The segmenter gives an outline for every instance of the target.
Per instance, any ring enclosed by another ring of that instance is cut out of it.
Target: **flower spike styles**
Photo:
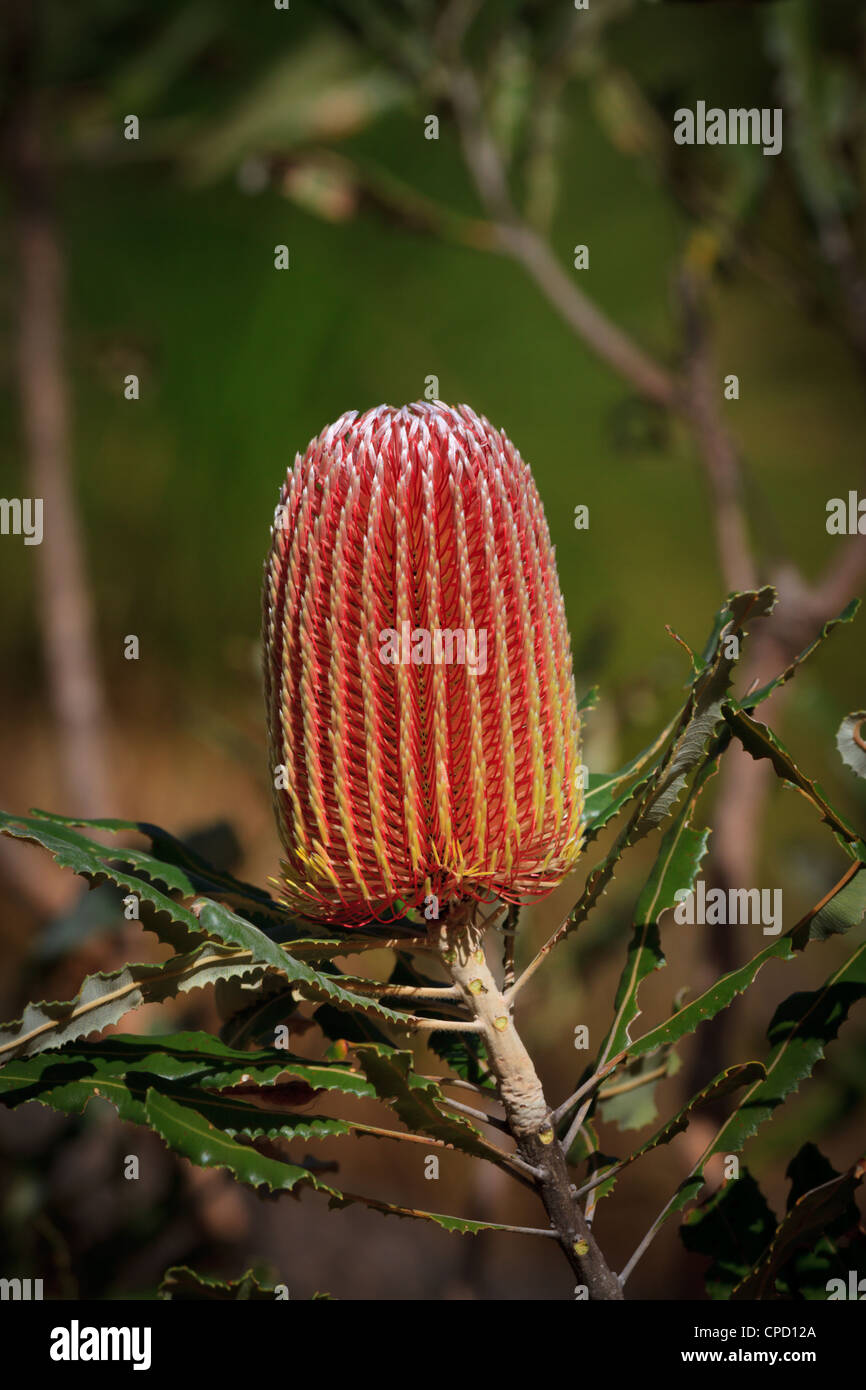
[[[284,851],[282,888],[286,904],[307,916],[352,926],[415,907],[492,894],[512,902],[551,891],[572,868],[580,852],[583,797],[579,729],[566,620],[547,525],[531,472],[507,436],[465,406],[423,402],[347,413],[314,439],[289,473],[277,506],[265,576],[263,625],[265,690],[276,812]]]

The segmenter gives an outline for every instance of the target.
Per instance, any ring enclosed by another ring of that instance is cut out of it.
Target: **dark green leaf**
[[[385,1101],[411,1131],[429,1135],[464,1151],[486,1158],[491,1156],[491,1147],[469,1120],[441,1108],[448,1104],[437,1082],[419,1077],[414,1071],[412,1054],[374,1043],[354,1044],[353,1050],[380,1100]]]
[[[0,1061],[55,1048],[101,1031],[144,1003],[162,1002],[183,992],[213,984],[218,980],[234,976],[259,977],[264,973],[263,967],[252,962],[243,954],[206,943],[187,955],[172,957],[163,964],[130,964],[115,972],[94,974],[86,978],[79,993],[70,1001],[29,1003],[21,1019],[0,1027]]]
[[[251,1269],[247,1270],[237,1281],[224,1281],[197,1273],[186,1267],[172,1267],[166,1272],[159,1287],[158,1296],[162,1299],[174,1301],[251,1301],[256,1300],[273,1302],[277,1296],[275,1287],[260,1283]]]
[[[791,1257],[804,1247],[809,1247],[838,1225],[841,1217],[844,1230],[858,1226],[859,1215],[854,1197],[866,1171],[866,1163],[862,1160],[842,1175],[835,1174],[813,1188],[799,1195],[776,1230],[769,1245],[744,1276],[731,1293],[733,1299],[760,1299],[771,1295],[777,1276]]]
[[[338,1197],[338,1193],[304,1167],[263,1155],[252,1145],[231,1137],[217,1128],[193,1107],[151,1088],[145,1093],[144,1108],[146,1121],[173,1151],[182,1155],[199,1167],[228,1168],[234,1178],[253,1187],[265,1187],[272,1191],[291,1191],[299,1185],[307,1185]]]
[[[727,1182],[701,1206],[690,1213],[679,1230],[686,1250],[713,1258],[706,1276],[707,1291],[714,1299],[729,1299],[734,1288],[763,1253],[776,1228],[776,1219],[749,1170],[744,1168],[738,1178]]]
[[[725,706],[724,716],[735,734],[754,759],[767,758],[780,778],[788,782],[804,795],[820,813],[823,820],[831,827],[838,841],[851,857],[866,861],[866,845],[858,833],[842,815],[831,807],[818,784],[808,779],[798,768],[790,754],[775,734],[766,726],[752,719],[744,711]]]
[[[353,1193],[340,1192],[320,1180],[309,1169],[261,1155],[253,1146],[227,1137],[191,1108],[151,1090],[146,1097],[147,1121],[170,1148],[199,1166],[227,1168],[237,1180],[255,1187],[265,1186],[272,1191],[290,1191],[305,1185],[328,1194],[330,1207],[340,1209],[357,1202],[381,1213],[428,1221],[450,1232],[473,1234],[486,1230],[521,1232],[523,1228],[444,1215],[398,1205]],[[548,1235],[547,1229],[526,1233]]]
[[[778,689],[793,677],[797,670],[823,642],[838,625],[847,623],[853,620],[860,606],[860,599],[853,599],[837,616],[825,622],[819,634],[802,650],[779,676],[745,696],[738,707],[751,712]]]
[[[450,1069],[456,1076],[495,1094],[497,1087],[496,1079],[489,1068],[485,1046],[480,1037],[474,1034],[460,1034],[444,1031],[433,1031],[427,1036],[427,1045]]]
[[[751,985],[762,966],[771,959],[789,960],[812,939],[820,939],[832,933],[845,932],[860,922],[864,916],[863,895],[863,872],[853,868],[830,895],[785,934],[776,938],[744,965],[719,978],[707,991],[676,1011],[670,1018],[630,1044],[628,1052],[629,1057],[639,1057],[660,1047],[673,1044],[727,1007],[736,996]]]
[[[244,1078],[258,1086],[271,1086],[279,1079],[297,1078],[315,1091],[335,1091],[354,1096],[375,1096],[373,1085],[347,1063],[310,1061],[277,1048],[247,1051],[227,1047],[207,1032],[186,1032],[160,1036],[115,1034],[97,1043],[68,1044],[64,1051],[39,1054],[26,1059],[15,1059],[0,1069],[0,1093],[7,1093],[36,1085],[59,1084],[80,1076],[122,1076],[130,1071],[175,1081],[193,1082],[211,1091],[239,1086]]]
[[[169,866],[159,865],[150,855],[123,847],[113,850],[79,834],[60,819],[40,813],[28,816],[13,816],[0,811],[0,833],[39,844],[48,850],[60,866],[69,868],[95,885],[108,881],[123,889],[128,894],[133,893],[157,913],[149,927],[177,950],[185,951],[203,942],[205,934],[191,911],[157,888],[152,880],[163,881],[171,890],[177,886],[178,874]]]
[[[724,1122],[651,1228],[654,1233],[675,1211],[681,1210],[697,1196],[704,1184],[704,1172],[709,1159],[718,1153],[731,1154],[739,1152],[744,1144],[811,1072],[816,1062],[823,1056],[826,1044],[835,1038],[851,1007],[866,994],[866,946],[865,942],[838,968],[818,990],[792,995],[779,1006],[767,1032],[772,1049],[765,1063],[766,1079],[755,1081],[739,1100],[736,1108]]]
[[[355,1010],[402,1027],[406,1027],[406,1015],[385,1006],[373,997],[356,994],[341,985],[339,972],[318,970],[293,956],[280,944],[274,941],[252,923],[234,913],[222,904],[206,900],[201,900],[193,905],[200,924],[209,937],[249,952],[255,961],[269,965],[298,987],[300,992],[312,998],[325,996],[336,1008],[347,1010]]]
[[[665,818],[677,800],[690,772],[696,767],[722,722],[723,708],[738,659],[746,622],[770,614],[776,601],[775,591],[768,587],[758,591],[750,591],[732,595],[719,615],[707,650],[709,655],[696,674],[674,738],[668,753],[641,800],[633,838],[638,838]]]
[[[305,928],[276,903],[266,891],[244,882],[207,862],[202,855],[162,828],[149,822],[105,819],[68,818],[34,808],[30,815],[58,827],[72,829],[79,827],[116,834],[134,832],[150,840],[152,853],[118,846],[118,855],[139,873],[186,897],[202,895],[225,901],[262,927],[272,925],[280,930],[283,939],[305,934]]]
[[[596,1202],[611,1191],[621,1171],[652,1150],[671,1141],[675,1136],[686,1129],[695,1111],[766,1075],[761,1063],[750,1062],[742,1064],[737,1064],[724,1070],[679,1110],[676,1115],[667,1121],[646,1141],[623,1160],[612,1160],[612,1168],[604,1173],[604,1180],[596,1189]],[[596,1188],[597,1179],[584,1185],[583,1192]]]

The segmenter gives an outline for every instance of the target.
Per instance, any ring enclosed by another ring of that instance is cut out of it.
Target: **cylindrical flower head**
[[[467,407],[423,402],[345,414],[313,440],[287,477],[275,516],[264,587],[264,669],[271,758],[278,823],[284,847],[283,894],[289,907],[310,917],[353,925],[437,900],[496,894],[510,902],[547,892],[572,868],[580,852],[583,797],[577,710],[565,613],[546,521],[530,470],[508,438]]]

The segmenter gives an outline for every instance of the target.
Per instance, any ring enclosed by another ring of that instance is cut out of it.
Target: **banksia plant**
[[[512,901],[545,893],[561,881],[579,856],[583,781],[568,631],[547,524],[531,472],[507,436],[468,408],[423,402],[345,414],[313,440],[287,477],[276,511],[264,589],[264,664],[267,713],[278,823],[285,850],[283,889],[287,905],[309,916],[350,924],[435,902],[493,894]]]
[[[688,676],[685,701],[666,729],[622,769],[585,782],[568,638],[554,558],[540,501],[528,469],[509,440],[470,410],[432,403],[343,415],[298,457],[280,496],[267,560],[264,601],[264,669],[269,743],[284,861],[281,900],[205,862],[201,854],[149,823],[0,814],[0,833],[34,841],[93,882],[114,885],[118,900],[171,950],[166,959],[89,976],[72,1000],[28,1005],[21,1018],[0,1027],[0,1104],[34,1101],[78,1114],[95,1095],[110,1099],[124,1120],[147,1125],[178,1155],[275,1194],[310,1187],[339,1209],[353,1202],[469,1235],[495,1231],[557,1242],[578,1297],[616,1301],[662,1225],[700,1193],[711,1159],[737,1152],[806,1077],[866,989],[866,944],[859,943],[814,993],[799,992],[778,1006],[764,1059],[734,1062],[656,1124],[655,1084],[675,1067],[675,1047],[747,989],[766,960],[786,961],[830,935],[837,939],[861,920],[866,904],[866,838],[827,802],[754,711],[818,644],[740,702],[730,693],[746,625],[771,613],[771,588],[729,596]],[[694,891],[710,832],[693,824],[698,801],[734,737],[809,801],[853,861],[808,914],[704,991],[640,1031],[642,981],[663,965],[662,916]],[[566,1096],[551,1105],[518,1025],[525,986],[596,907],[631,847],[665,827],[648,880],[638,896],[609,1026],[580,1057]],[[541,1200],[537,1224],[518,1226],[423,1210],[348,1190],[304,1150],[309,1139],[340,1140],[359,1133],[490,1162]],[[792,1244],[783,1221],[759,1251],[753,1232],[766,1229],[769,1208],[723,1187],[682,1228],[687,1248],[710,1255],[720,1223],[738,1232],[734,1245],[753,1252],[736,1272],[736,1296],[762,1297],[777,1269],[781,1287],[823,1298],[840,1251],[819,1242],[803,1267],[780,1263],[818,1211],[820,1231],[843,1229],[862,1164],[830,1183],[825,1159],[809,1144],[794,1159],[798,1185]],[[681,1132],[700,1106],[723,1099],[732,1108],[699,1158],[671,1181],[671,1197],[617,1274],[596,1236],[596,1215],[625,1169]],[[102,1035],[133,1009],[214,985],[220,1032]],[[533,955],[519,903],[550,891],[620,816],[609,850],[588,868],[571,908]],[[276,1297],[251,1275],[222,1287],[180,1268],[166,1276],[167,1296]],[[841,725],[838,747],[851,773],[864,775],[860,710]],[[391,1110],[391,1128],[338,1112],[363,1097]],[[135,831],[150,838],[150,851],[103,843],[106,833]],[[599,1134],[599,1120],[627,1131],[653,1124],[650,1134],[620,1141]],[[302,1055],[288,1047],[296,1032],[305,1035]]]

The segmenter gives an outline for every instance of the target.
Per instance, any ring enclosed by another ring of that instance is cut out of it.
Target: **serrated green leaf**
[[[233,1138],[274,1138],[316,1140],[367,1132],[370,1127],[323,1115],[302,1115],[290,1107],[273,1109],[257,1104],[251,1104],[241,1096],[223,1092],[207,1092],[166,1082],[150,1086],[150,1095],[157,1093],[193,1111],[220,1133]],[[153,1079],[129,1072],[125,1082],[134,1093],[137,1086]]]
[[[172,1301],[275,1301],[276,1292],[275,1286],[261,1283],[252,1270],[248,1270],[236,1281],[224,1281],[195,1272],[188,1268],[175,1266],[167,1270],[159,1286],[158,1298]]]
[[[866,1162],[862,1159],[842,1174],[836,1174],[819,1185],[799,1195],[776,1230],[767,1248],[731,1292],[730,1297],[735,1300],[759,1300],[771,1294],[777,1276],[791,1257],[803,1247],[807,1247],[837,1224],[841,1216],[848,1226],[858,1225],[859,1217],[854,1195],[866,1172]]]
[[[862,943],[852,954],[817,990],[794,993],[781,1003],[770,1024],[767,1037],[773,1046],[766,1063],[767,1078],[750,1088],[714,1142],[713,1152],[721,1151],[714,1145],[723,1142],[726,1152],[737,1152],[745,1142],[812,1070],[816,1062],[823,1057],[826,1045],[836,1037],[852,1006],[866,995],[866,943]]]
[[[405,1028],[407,1016],[382,1004],[373,997],[356,994],[341,985],[339,972],[328,973],[314,968],[290,954],[286,948],[273,940],[252,923],[234,913],[223,904],[202,899],[194,908],[202,928],[210,938],[249,952],[255,961],[271,966],[311,998],[324,996],[338,1009],[357,1011]]]
[[[115,851],[79,834],[60,818],[43,813],[16,817],[0,811],[0,833],[38,844],[48,850],[60,866],[69,868],[95,885],[109,881],[152,907],[156,915],[151,923],[141,923],[177,950],[186,951],[201,943],[206,935],[190,910],[157,888],[151,878],[165,882],[167,887],[175,887],[171,881],[175,876],[169,866],[158,865],[156,860],[142,852],[120,847]],[[95,826],[112,829],[112,823],[93,822]],[[161,867],[166,871],[163,875],[156,871]]]
[[[866,866],[854,865],[845,885],[829,899],[811,919],[809,926],[809,940],[824,940],[832,935],[843,934],[862,920],[866,912]]]
[[[330,1199],[329,1208],[340,1209],[355,1203],[359,1203],[384,1215],[395,1215],[400,1217],[418,1219],[430,1222],[451,1233],[475,1235],[485,1231],[497,1231],[546,1237],[555,1237],[555,1230],[540,1228],[527,1228],[446,1215],[390,1204],[377,1199],[350,1193],[343,1193]]]
[[[188,897],[199,895],[214,897],[259,914],[262,920],[280,927],[285,937],[303,933],[303,928],[263,890],[237,879],[233,875],[210,864],[203,856],[169,832],[152,823],[111,818],[91,819],[66,817],[34,808],[29,816],[59,828],[97,830],[113,834],[136,833],[151,841],[151,853],[124,846],[118,848],[118,856],[154,882]]]
[[[596,1066],[600,1068],[629,1045],[632,1026],[640,1014],[638,998],[641,983],[650,974],[665,965],[658,926],[659,916],[675,905],[679,893],[692,890],[707,847],[710,831],[696,831],[690,824],[696,803],[708,778],[715,769],[715,759],[709,759],[694,780],[687,799],[675,822],[664,835],[652,870],[636,906],[634,931],[614,1001],[614,1019],[601,1047]],[[672,1044],[665,1044],[656,1058],[648,1056],[630,1061],[635,1081],[642,1071],[660,1074],[644,1085],[633,1089],[603,1105],[602,1114],[606,1122],[616,1122],[621,1129],[639,1128],[653,1120],[656,1114],[654,1098],[655,1082],[669,1072],[674,1063],[667,1055]]]
[[[853,599],[837,616],[825,622],[819,633],[793,660],[790,664],[779,676],[745,696],[737,707],[751,712],[779,688],[790,680],[799,668],[824,641],[837,626],[851,622],[860,608],[860,599]]]
[[[276,1048],[244,1051],[227,1047],[211,1035],[203,1032],[185,1032],[159,1036],[115,1034],[97,1043],[68,1044],[62,1052],[44,1052],[28,1058],[13,1060],[0,1069],[0,1095],[50,1081],[55,1085],[80,1075],[117,1076],[133,1071],[168,1080],[190,1082],[213,1091],[239,1086],[244,1079],[261,1087],[271,1086],[280,1079],[296,1078],[315,1091],[336,1091],[348,1095],[374,1097],[374,1086],[347,1063],[312,1061]]]
[[[866,843],[846,819],[830,805],[818,784],[810,780],[802,773],[781,741],[767,726],[751,718],[746,712],[726,705],[724,715],[733,732],[754,759],[768,759],[777,775],[794,787],[818,810],[823,820],[831,827],[837,840],[850,856],[866,862]]]
[[[84,1059],[46,1054],[9,1065],[12,1072],[8,1090],[3,1088],[6,1067],[0,1073],[0,1093],[5,1103],[15,1106],[32,1100],[67,1114],[81,1113],[90,1101],[97,1098],[110,1102],[123,1120],[141,1124],[148,1122],[147,1096],[157,1094],[191,1110],[228,1137],[320,1139],[368,1131],[368,1127],[325,1116],[299,1114],[291,1106],[311,1100],[316,1093],[306,1088],[299,1098],[291,1086],[268,1085],[268,1093],[275,1098],[289,1091],[286,1108],[265,1108],[229,1091],[210,1091],[160,1075],[161,1058],[154,1057],[155,1071],[149,1072],[102,1058]],[[35,1062],[46,1063],[38,1081],[23,1086],[22,1069]]]
[[[621,1172],[647,1153],[668,1142],[687,1128],[694,1112],[710,1104],[755,1080],[763,1079],[766,1074],[763,1065],[757,1062],[748,1062],[726,1068],[692,1098],[670,1119],[657,1129],[651,1137],[622,1160],[614,1160],[611,1169],[601,1173],[602,1182],[596,1177],[581,1188],[581,1193],[596,1189],[596,1201],[609,1194]]]
[[[150,822],[113,819],[90,819],[67,817],[34,808],[27,817],[7,818],[28,823],[35,832],[41,824],[45,835],[54,831],[62,849],[71,835],[77,848],[86,844],[97,859],[106,857],[118,867],[129,868],[153,884],[189,899],[200,895],[224,903],[274,939],[314,957],[324,958],[357,950],[359,940],[369,945],[368,936],[379,928],[371,928],[361,937],[350,929],[329,924],[325,935],[317,924],[301,922],[275,901],[265,890],[245,882],[209,863],[201,854],[164,829]],[[152,853],[127,846],[118,846],[116,856],[100,843],[78,834],[78,828],[119,834],[138,833],[151,841]],[[58,862],[89,878],[90,860],[83,861],[83,868],[59,858]],[[36,841],[51,850],[53,846],[40,839]],[[162,932],[160,938],[176,943]],[[189,926],[189,916],[179,918]]]
[[[724,722],[723,709],[737,660],[745,621],[770,613],[776,600],[775,590],[769,588],[732,595],[718,616],[708,647],[709,661],[696,660],[690,651],[694,675],[687,699],[665,750],[632,788],[626,788],[605,814],[605,821],[636,795],[636,807],[607,856],[588,872],[580,898],[568,917],[543,948],[546,955],[585,919],[604,894],[622,854],[657,826],[670,814],[693,771],[715,763],[732,737]],[[587,836],[592,839],[592,825]]]
[[[101,1031],[144,1003],[162,1002],[183,992],[213,984],[218,980],[237,975],[249,977],[263,974],[263,967],[253,962],[243,953],[225,950],[206,943],[187,955],[172,957],[164,964],[130,964],[115,972],[94,974],[86,978],[80,991],[71,1001],[30,1003],[20,1020],[0,1026],[0,1061],[62,1046]]]
[[[88,1062],[75,1055],[68,1056],[64,1053],[42,1053],[34,1057],[13,1060],[0,1070],[0,1101],[9,1108],[35,1102],[65,1114],[81,1114],[92,1099],[103,1099],[112,1104],[122,1120],[140,1124],[146,1122],[143,1102],[144,1090],[137,1094],[128,1084],[123,1070],[116,1071],[105,1061]]]
[[[628,1045],[628,1057],[639,1057],[656,1050],[662,1046],[672,1046],[705,1022],[713,1018],[731,1003],[735,997],[751,985],[761,967],[769,960],[775,958],[786,960],[794,956],[791,932],[773,941],[743,966],[722,976],[700,996],[680,1008],[669,1018]]]
[[[172,1150],[183,1155],[198,1166],[227,1168],[237,1180],[255,1187],[265,1186],[272,1191],[290,1191],[305,1185],[329,1195],[329,1206],[337,1210],[358,1203],[383,1214],[425,1220],[451,1232],[474,1234],[487,1230],[544,1235],[554,1234],[544,1229],[535,1230],[445,1215],[401,1206],[358,1194],[339,1191],[323,1182],[307,1169],[260,1155],[254,1147],[224,1135],[191,1108],[152,1090],[146,1096],[147,1122]]]
[[[655,863],[636,907],[634,933],[615,999],[615,1018],[601,1050],[600,1065],[629,1045],[631,1026],[639,1015],[638,990],[643,979],[665,964],[657,924],[661,915],[676,904],[678,893],[692,889],[707,847],[710,831],[693,829],[687,822],[694,805],[690,801],[676,822],[664,835]]]
[[[316,1190],[339,1196],[334,1189],[325,1184],[306,1168],[261,1154],[252,1145],[233,1138],[219,1129],[193,1107],[150,1088],[144,1097],[144,1110],[146,1121],[171,1149],[201,1167],[227,1168],[235,1179],[254,1187],[266,1187],[271,1191],[293,1191],[297,1186],[309,1185]]]
[[[762,1253],[776,1228],[776,1218],[751,1173],[745,1167],[738,1178],[727,1182],[703,1204],[688,1216],[680,1228],[680,1235],[686,1249],[693,1253],[712,1257],[713,1262],[706,1274],[707,1291],[713,1299],[729,1299],[733,1289]]]
[[[419,1076],[413,1071],[413,1054],[374,1043],[354,1044],[353,1051],[379,1099],[385,1101],[411,1131],[425,1134],[479,1157],[490,1158],[492,1148],[472,1123],[460,1116],[442,1109],[448,1103],[437,1083]]]
[[[825,1046],[835,1038],[853,1004],[866,995],[866,943],[862,943],[818,990],[793,994],[779,1006],[768,1029],[768,1039],[773,1045],[765,1064],[766,1078],[750,1086],[683,1181],[650,1230],[653,1235],[674,1212],[681,1210],[698,1195],[704,1184],[704,1171],[710,1159],[718,1153],[732,1154],[739,1152],[744,1144],[811,1072],[815,1064],[824,1054]],[[633,1267],[634,1257],[624,1273]]]
[[[591,841],[619,812],[627,804],[647,786],[662,757],[662,751],[675,726],[676,720],[672,720],[652,742],[617,772],[610,774],[589,774],[589,785],[584,802],[584,822],[587,840]]]
[[[866,875],[858,866],[853,866],[831,894],[786,933],[776,938],[744,965],[722,976],[704,993],[680,1008],[668,1019],[629,1045],[628,1056],[638,1057],[664,1046],[674,1044],[729,1005],[735,997],[751,985],[762,966],[772,959],[789,960],[811,940],[848,931],[864,918]]]
[[[749,591],[732,595],[719,615],[708,647],[709,657],[696,673],[678,728],[668,753],[642,800],[634,838],[638,838],[664,819],[677,801],[690,773],[700,761],[711,739],[722,723],[724,706],[738,659],[746,622],[770,614],[776,602],[776,591],[768,587],[757,591]]]

